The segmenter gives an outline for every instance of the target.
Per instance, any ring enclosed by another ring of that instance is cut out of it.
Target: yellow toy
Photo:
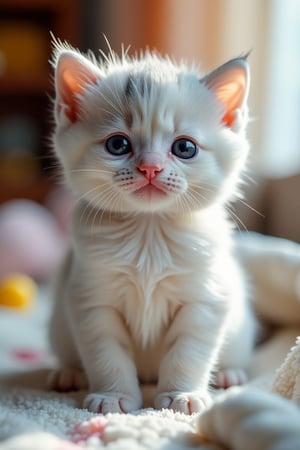
[[[26,309],[32,307],[37,293],[37,286],[33,279],[26,275],[16,273],[3,277],[0,281],[0,306],[10,307],[11,308]]]

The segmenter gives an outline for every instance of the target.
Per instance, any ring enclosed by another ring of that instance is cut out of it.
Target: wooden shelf
[[[51,31],[54,35],[54,36],[62,40],[66,40],[74,46],[78,46],[80,39],[79,33],[80,27],[80,4],[79,0],[0,0],[0,11],[2,18],[6,16],[13,18],[32,20],[41,23],[41,21],[48,25],[46,31],[49,36],[49,41],[51,40],[50,35]]]
[[[52,83],[49,76],[43,76],[38,75],[34,75],[27,79],[10,79],[5,77],[3,78],[0,77],[0,95],[14,95],[12,96],[21,95],[37,95],[48,92],[52,89]]]
[[[24,198],[32,200],[37,202],[42,203],[50,192],[54,188],[55,184],[47,179],[42,177],[29,184],[16,186],[9,185],[0,183],[0,204],[13,199],[18,198]]]
[[[18,8],[23,10],[34,9],[39,10],[43,9],[48,9],[61,11],[62,8],[66,7],[70,8],[71,6],[76,9],[77,5],[76,4],[77,2],[73,0],[1,0],[1,8],[12,9]],[[72,13],[72,11],[69,12]]]
[[[36,126],[36,138],[28,143],[23,144],[22,137],[17,139],[18,145],[24,145],[33,156],[37,155],[41,161],[33,175],[35,181],[28,184],[17,183],[13,185],[7,184],[0,180],[0,203],[16,198],[27,198],[38,202],[42,202],[55,184],[48,180],[46,176],[40,175],[45,167],[45,161],[48,161],[50,166],[52,161],[49,151],[48,138],[51,132],[51,114],[49,110],[50,101],[48,95],[53,95],[53,85],[51,65],[47,62],[51,59],[51,42],[50,30],[58,39],[65,40],[77,48],[81,40],[80,31],[80,6],[84,2],[79,0],[0,0],[0,20],[1,30],[4,35],[2,43],[2,54],[3,61],[0,72],[0,118],[2,125],[0,140],[0,166],[1,164],[1,141],[4,151],[20,134],[16,124],[12,126],[12,130],[5,128],[6,120],[15,119],[33,121]],[[22,48],[23,43],[25,50],[17,58],[15,48]],[[18,38],[21,45],[18,45]]]

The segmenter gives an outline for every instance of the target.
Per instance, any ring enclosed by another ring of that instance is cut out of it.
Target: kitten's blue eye
[[[181,159],[189,159],[193,158],[196,154],[197,152],[197,148],[196,144],[192,141],[184,138],[180,138],[174,142],[171,148],[171,153],[177,157]]]
[[[129,153],[132,151],[132,147],[130,142],[125,136],[121,135],[113,135],[106,140],[105,144],[107,151],[113,155],[117,156],[121,156]]]

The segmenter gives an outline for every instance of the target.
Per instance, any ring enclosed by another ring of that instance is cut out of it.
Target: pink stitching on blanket
[[[106,426],[108,421],[103,417],[96,417],[78,424],[71,430],[67,433],[70,435],[73,442],[78,444],[86,442],[89,438],[93,437],[97,437],[101,440],[103,439]]]

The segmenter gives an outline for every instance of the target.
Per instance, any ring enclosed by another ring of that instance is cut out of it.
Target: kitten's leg
[[[257,325],[249,305],[241,296],[235,306],[229,313],[228,320],[228,325],[226,335],[226,343],[220,353],[219,362],[219,367],[214,376],[213,383],[213,387],[226,389],[232,386],[245,384],[247,380],[246,368],[249,368],[250,360],[254,344],[254,339],[256,332]]]
[[[165,344],[168,350],[163,359],[160,368],[157,394],[154,405],[158,408],[168,408],[189,414],[193,412],[202,411],[210,402],[210,397],[208,389],[211,373],[223,341],[223,335],[222,324],[226,313],[224,304],[207,305],[192,304],[181,307],[167,335]]]
[[[63,392],[73,391],[87,389],[88,387],[88,382],[85,374],[83,370],[72,367],[63,367],[58,369],[51,371],[48,377],[47,381],[47,385],[50,390],[62,391]]]
[[[88,385],[87,380],[82,367],[70,329],[64,308],[64,304],[60,305],[57,301],[50,323],[50,344],[59,362],[59,368],[51,371],[47,380],[47,388],[59,391],[71,391],[83,389],[87,389]]]
[[[247,381],[247,376],[245,370],[238,368],[231,367],[229,368],[221,368],[214,374],[212,386],[215,388],[219,388],[226,389],[232,386],[244,385]]]
[[[63,263],[56,282],[56,291],[54,308],[52,314],[49,325],[49,337],[50,345],[58,360],[60,367],[50,372],[47,381],[47,388],[61,391],[73,391],[87,388],[87,380],[83,370],[70,327],[66,309],[66,303],[67,299],[64,295],[69,291],[68,283],[70,270],[72,262],[72,254],[70,251]]]
[[[74,309],[73,313],[74,326],[78,332],[77,341],[79,350],[89,383],[90,391],[84,401],[84,406],[91,411],[105,414],[109,412],[128,412],[140,408],[142,404],[142,397],[138,381],[136,369],[131,352],[131,339],[120,315],[114,308],[101,306],[101,307],[83,309],[79,307]]]

